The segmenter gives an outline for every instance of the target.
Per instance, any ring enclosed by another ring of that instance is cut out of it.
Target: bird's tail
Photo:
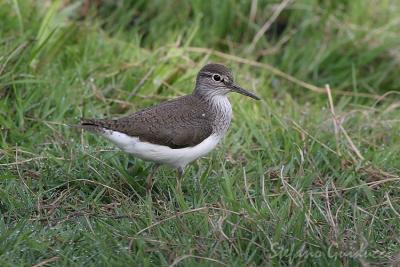
[[[78,129],[83,129],[93,133],[97,133],[98,134],[103,132],[104,130],[104,124],[102,120],[94,119],[89,119],[81,118],[81,120],[80,124],[74,125],[69,125],[72,127]]]

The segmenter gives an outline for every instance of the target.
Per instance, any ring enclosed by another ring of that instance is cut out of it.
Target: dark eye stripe
[[[213,74],[208,72],[206,73],[200,73],[201,76],[206,77],[213,78],[211,79],[215,80],[214,77],[216,75],[217,75],[221,78],[220,79],[219,81],[225,83],[229,82],[229,79],[227,82],[221,75],[217,74]]]
[[[204,77],[209,77],[210,79],[213,75],[212,74],[204,73],[199,74]]]

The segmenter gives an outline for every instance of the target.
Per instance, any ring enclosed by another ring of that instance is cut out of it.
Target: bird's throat
[[[228,129],[231,121],[232,115],[232,108],[230,103],[226,95],[216,95],[207,100],[209,101],[208,102],[210,107],[210,111],[214,114],[213,131],[218,134],[224,135]]]

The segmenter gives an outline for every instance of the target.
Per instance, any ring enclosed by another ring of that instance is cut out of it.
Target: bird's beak
[[[252,98],[258,100],[260,100],[260,98],[254,94],[235,84],[232,84],[230,87],[230,89],[234,92],[240,93],[241,94]]]

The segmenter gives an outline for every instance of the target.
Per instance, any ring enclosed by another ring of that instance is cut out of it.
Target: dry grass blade
[[[340,141],[339,132],[339,124],[340,124],[337,118],[335,111],[332,97],[331,92],[330,86],[327,84],[325,86],[328,97],[329,105],[332,117],[334,124],[334,128],[336,143],[336,149],[338,156],[342,156],[341,155],[339,147],[339,139]]]
[[[153,65],[148,71],[135,87],[136,88],[133,88],[131,92],[128,96],[128,99],[130,99],[135,95],[136,95],[139,90],[144,84],[148,79],[154,71],[155,69],[155,67]]]
[[[39,263],[32,266],[33,267],[39,267],[43,266],[48,265],[52,262],[56,261],[61,257],[56,256],[51,258],[50,258],[43,261]]]
[[[338,145],[339,139],[339,132],[341,131],[344,135],[347,141],[350,146],[352,151],[356,154],[359,159],[360,160],[364,160],[364,158],[358,148],[357,148],[345,129],[342,125],[337,119],[334,108],[333,99],[332,100],[331,90],[329,85],[326,85],[325,88],[328,96],[329,104],[333,119],[335,128],[335,136],[337,144],[337,152],[340,157],[340,153]]]
[[[303,208],[303,203],[299,200],[303,198],[302,197],[300,193],[289,183],[285,180],[284,174],[284,170],[285,166],[283,164],[280,171],[280,179],[285,190],[285,191],[289,197],[298,208]],[[295,193],[293,195],[291,192],[291,191]]]
[[[394,207],[390,199],[388,192],[385,192],[385,197],[387,201],[387,202],[392,210],[396,215],[397,216],[400,218],[400,214]]]
[[[15,162],[7,163],[1,163],[0,166],[6,166],[19,165],[24,164],[29,162],[39,160],[46,159],[49,157],[39,156],[37,157],[36,157],[24,160],[20,160]]]
[[[327,145],[322,142],[312,135],[302,128],[298,123],[293,120],[291,121],[294,125],[296,130],[297,130],[301,133],[305,135],[306,135],[319,144],[325,148],[329,151],[335,154],[336,155],[338,155],[338,153]]]
[[[228,266],[228,265],[218,260],[212,258],[199,256],[194,255],[190,254],[186,255],[184,255],[177,258],[174,261],[171,265],[168,265],[171,267],[176,266],[182,261],[186,259],[191,258],[201,259],[214,262],[224,266]]]
[[[82,182],[89,183],[97,185],[99,185],[106,188],[119,194],[125,198],[128,199],[128,197],[120,191],[114,188],[102,183],[95,181],[87,179],[75,179],[68,182],[77,182],[81,181]]]
[[[309,191],[308,194],[313,195],[322,195],[327,193],[332,194],[336,194],[339,192],[344,192],[349,191],[355,189],[361,188],[365,186],[373,187],[390,182],[400,182],[400,177],[395,177],[397,178],[391,178],[384,180],[369,182],[368,182],[364,184],[348,187],[342,188],[335,188],[335,190],[322,191],[318,192],[314,191]]]
[[[178,217],[184,215],[201,211],[210,209],[207,207],[200,207],[202,208],[198,208],[189,210],[183,212],[179,212],[176,214],[170,217],[164,219],[152,224],[147,227],[144,228],[136,233],[136,235],[139,235],[144,232],[152,228],[165,222]]]
[[[350,137],[347,132],[343,127],[344,126],[340,125],[340,129],[343,133],[346,139],[354,153],[356,154],[359,159],[363,161],[364,159],[364,158],[359,150]]]
[[[250,52],[253,50],[257,43],[268,30],[275,21],[278,18],[281,13],[287,6],[292,0],[283,0],[277,7],[274,11],[272,15],[270,17],[256,34],[253,39],[250,46],[249,47],[248,51]]]

